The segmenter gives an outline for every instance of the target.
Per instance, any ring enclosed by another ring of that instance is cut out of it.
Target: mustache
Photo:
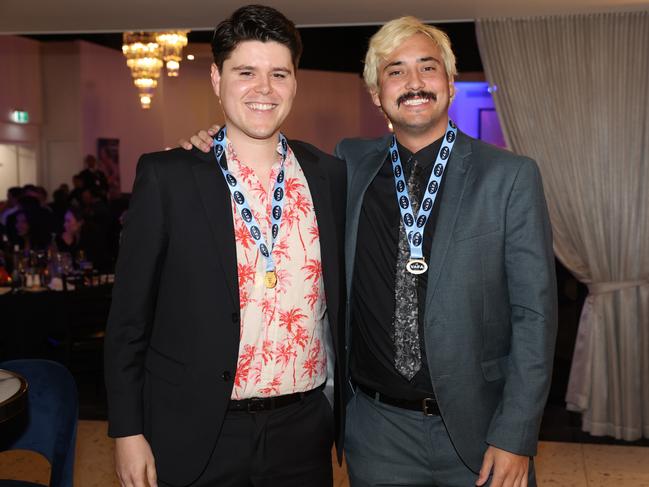
[[[397,100],[397,105],[399,108],[402,103],[411,99],[418,98],[427,98],[435,101],[438,99],[434,93],[426,91],[417,91],[415,92],[408,92],[401,95]]]

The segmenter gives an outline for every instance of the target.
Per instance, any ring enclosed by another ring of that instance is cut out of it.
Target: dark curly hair
[[[259,5],[248,5],[238,9],[227,19],[223,21],[216,27],[211,44],[214,61],[220,72],[225,61],[240,42],[251,40],[265,42],[274,41],[287,47],[291,53],[292,61],[295,69],[297,69],[302,51],[302,44],[299,32],[292,21],[287,18],[279,11],[271,7]]]

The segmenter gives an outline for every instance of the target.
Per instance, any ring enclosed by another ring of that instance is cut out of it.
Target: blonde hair
[[[380,63],[386,59],[402,42],[414,35],[420,33],[429,37],[440,49],[445,70],[449,80],[453,80],[457,74],[456,61],[448,35],[438,28],[424,24],[417,18],[410,16],[395,19],[387,23],[371,37],[365,60],[363,76],[368,90],[376,92],[378,88],[378,76]]]

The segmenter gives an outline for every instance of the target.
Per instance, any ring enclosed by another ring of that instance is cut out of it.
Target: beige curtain
[[[610,435],[627,441],[649,436],[649,12],[628,12],[524,19],[486,19],[477,21],[477,37],[487,78],[495,87],[494,98],[507,141],[512,150],[535,158],[541,169],[553,227],[555,254],[590,289],[581,317],[566,400],[569,408],[583,413],[583,429],[595,435]]]

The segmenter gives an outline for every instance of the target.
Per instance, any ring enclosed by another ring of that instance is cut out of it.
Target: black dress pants
[[[331,487],[333,482],[331,449],[333,444],[334,424],[332,409],[324,394],[319,391],[308,396],[299,402],[273,410],[252,413],[235,411],[230,411],[226,414],[219,437],[207,466],[197,481],[190,485],[194,487]],[[163,487],[173,487],[159,478],[158,486]]]

